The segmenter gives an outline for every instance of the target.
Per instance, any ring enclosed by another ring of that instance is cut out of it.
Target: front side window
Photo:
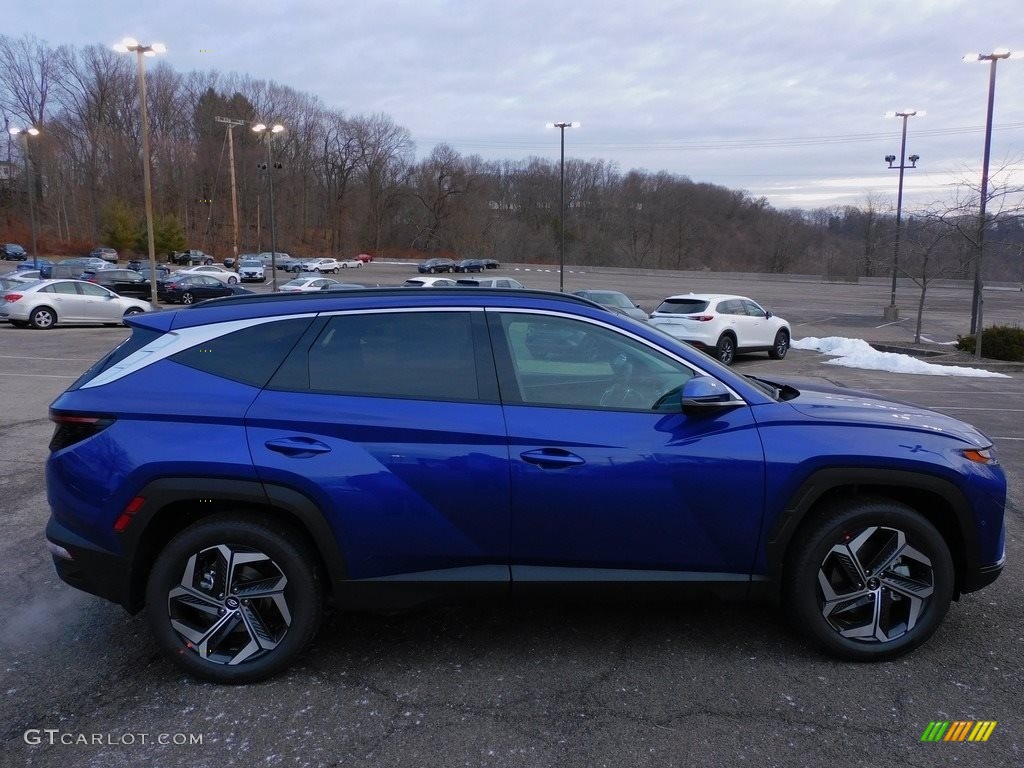
[[[478,351],[481,340],[475,337],[473,320],[470,312],[389,312],[385,313],[349,314],[331,317],[308,351],[308,388],[315,392],[365,396],[439,400],[474,401],[482,399],[478,378]]]
[[[86,282],[82,282],[76,284],[80,293],[87,296],[100,297],[106,297],[111,295],[110,291],[98,285]]]
[[[678,410],[678,399],[672,397],[695,372],[691,369],[643,343],[606,327],[571,318],[534,314],[501,313],[498,327],[491,332],[501,334],[496,352],[502,397],[505,402],[535,405],[600,409],[651,410]]]

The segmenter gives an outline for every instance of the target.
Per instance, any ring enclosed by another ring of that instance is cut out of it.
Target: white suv
[[[261,282],[265,282],[265,268],[261,259],[257,257],[242,258],[239,267],[239,274],[242,282],[252,281]]]
[[[327,273],[325,272],[335,273],[339,270],[340,266],[337,260],[333,258],[315,258],[306,260],[301,263],[301,271],[306,272]]]
[[[668,297],[653,311],[649,322],[670,335],[707,351],[724,364],[731,365],[736,353],[766,351],[772,359],[782,359],[788,351],[791,335],[789,324],[750,299],[742,296],[715,294],[688,294]]]

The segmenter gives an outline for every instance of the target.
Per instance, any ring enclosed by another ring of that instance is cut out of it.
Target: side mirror
[[[765,317],[766,319],[770,319],[773,315],[773,314],[770,310],[766,310],[765,313]]]
[[[686,381],[682,389],[680,399],[683,410],[718,408],[742,404],[742,401],[734,400],[731,393],[721,382],[709,376],[696,376]]]

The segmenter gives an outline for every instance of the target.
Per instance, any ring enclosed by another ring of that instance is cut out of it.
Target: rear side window
[[[308,350],[306,358],[308,378],[303,383],[312,392],[378,397],[465,401],[493,399],[494,392],[482,394],[477,372],[483,361],[490,358],[482,317],[475,323],[470,312],[391,312],[332,316]],[[280,383],[283,388],[291,389],[301,382],[288,370]]]
[[[313,319],[306,317],[262,323],[229,333],[186,350],[171,357],[175,362],[225,378],[258,387],[264,386],[293,348]]]
[[[132,331],[132,335],[99,360],[72,384],[69,390],[76,390],[109,368],[160,337],[162,332],[136,326]]]
[[[694,314],[702,312],[706,310],[708,306],[708,302],[703,300],[695,299],[666,299],[662,304],[657,307],[656,312],[666,314]]]

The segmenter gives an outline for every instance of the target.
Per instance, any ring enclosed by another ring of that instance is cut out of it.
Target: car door
[[[257,472],[265,483],[290,487],[307,496],[325,514],[341,546],[350,579],[508,581],[509,477],[505,428],[482,311],[439,311],[343,312],[318,319],[253,404],[247,416],[249,445]]]
[[[753,300],[743,299],[742,304],[748,319],[752,346],[768,347],[773,344],[775,333],[775,324],[767,319],[765,310]]]
[[[44,303],[51,305],[56,313],[58,322],[81,322],[87,318],[87,298],[77,290],[77,281],[61,281],[45,286],[38,292],[45,295]]]
[[[754,560],[763,509],[764,462],[762,447],[750,409],[744,405],[689,415],[679,407],[678,391],[698,371],[635,336],[598,323],[549,314],[488,311],[509,438],[512,527],[510,545],[513,580],[574,580],[631,578],[641,572],[667,579],[711,578],[744,582]]]
[[[121,304],[116,294],[102,286],[87,282],[76,282],[75,286],[85,299],[82,319],[92,322],[119,322],[122,318],[122,309]]]

